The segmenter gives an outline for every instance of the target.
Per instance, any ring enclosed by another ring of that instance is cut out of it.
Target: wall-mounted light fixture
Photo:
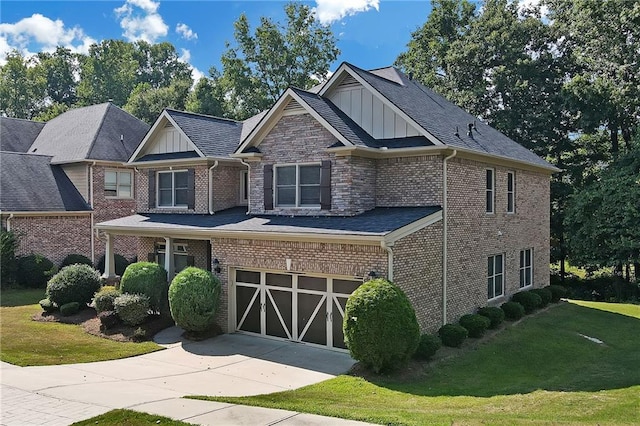
[[[375,271],[371,270],[368,274],[369,279],[373,279],[377,277],[378,275],[379,274]]]
[[[220,273],[221,272],[220,261],[216,258],[214,258],[212,264],[213,262],[214,270],[216,273]]]

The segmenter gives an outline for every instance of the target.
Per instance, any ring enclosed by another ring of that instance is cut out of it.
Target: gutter
[[[214,215],[213,206],[213,169],[214,169],[218,166],[219,162],[218,160],[215,160],[214,164],[208,169],[208,177],[209,189],[208,194],[208,211],[210,215]]]
[[[90,218],[90,230],[91,234],[90,243],[91,259],[93,264],[95,264],[95,234],[96,232],[94,226],[94,184],[93,173],[96,162],[94,161],[89,167],[89,174],[90,196],[90,205],[91,209]]]
[[[448,196],[447,179],[447,161],[456,156],[457,150],[453,149],[453,153],[443,159],[443,235],[442,256],[442,301],[443,325],[447,323],[447,283],[448,263],[448,249],[447,245],[448,235],[448,227],[447,223],[448,219],[448,204],[447,200]]]

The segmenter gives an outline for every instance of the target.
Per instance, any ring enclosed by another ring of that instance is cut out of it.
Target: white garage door
[[[363,282],[336,278],[246,270],[235,270],[234,286],[235,290],[235,330],[325,346],[338,349],[346,349],[342,329],[345,305],[348,297]]]

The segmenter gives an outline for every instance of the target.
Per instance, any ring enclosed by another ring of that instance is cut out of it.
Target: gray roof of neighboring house
[[[50,156],[7,152],[0,152],[0,211],[91,211],[90,207],[69,179],[60,166],[52,165]]]
[[[46,123],[44,127],[28,152],[53,156],[52,163],[65,163],[86,160],[127,161],[144,137],[149,128],[147,124],[109,102],[86,107],[69,110]]]
[[[0,117],[0,151],[19,152],[27,152],[45,125],[45,122],[40,122],[22,119]]]
[[[168,109],[164,109],[167,113],[206,157],[226,157],[234,152],[240,141],[242,131],[243,123],[227,119],[216,117]]]
[[[148,230],[219,231],[256,232],[287,234],[289,233],[319,235],[382,236],[441,210],[441,206],[431,206],[427,207],[395,207],[389,208],[379,207],[356,216],[323,216],[319,217],[299,216],[246,215],[246,207],[237,207],[222,211],[212,215],[174,214],[156,214],[134,215],[101,223],[100,225],[112,228],[135,228],[143,231]]]

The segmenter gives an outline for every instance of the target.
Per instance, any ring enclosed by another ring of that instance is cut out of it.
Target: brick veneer
[[[442,156],[433,155],[429,156],[404,157],[381,159],[376,162],[376,205],[385,207],[400,206],[442,205]]]

